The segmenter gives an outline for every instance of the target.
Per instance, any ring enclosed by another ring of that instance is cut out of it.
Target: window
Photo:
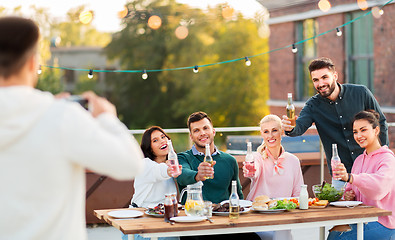
[[[298,50],[296,54],[296,64],[295,95],[295,99],[301,101],[307,100],[307,99],[315,94],[315,90],[309,75],[308,66],[311,60],[315,59],[317,54],[317,38],[313,39],[309,40],[302,43],[297,46]],[[297,23],[296,26],[296,42],[306,39],[308,39],[316,35],[318,31],[318,26],[317,22],[313,19],[307,19]]]
[[[347,56],[346,61],[346,82],[365,85],[367,87],[373,92],[374,64],[373,41],[373,22],[372,15],[369,15],[362,17],[365,13],[360,11],[358,12],[353,12],[346,15],[347,19],[346,20],[347,22],[353,19],[360,17],[358,20],[346,26],[346,52]]]

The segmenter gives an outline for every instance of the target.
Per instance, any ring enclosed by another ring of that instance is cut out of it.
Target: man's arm
[[[177,181],[180,186],[183,187],[187,186],[187,185],[196,183],[195,176],[197,175],[198,171],[193,169],[191,165],[189,163],[184,153],[177,153],[179,164],[182,165],[182,171],[181,175],[177,177]]]
[[[288,128],[284,126],[284,115],[283,118],[283,129],[285,130],[285,134],[292,137],[297,136],[299,136],[305,133],[312,124],[313,123],[312,110],[312,106],[313,105],[309,104],[310,99],[303,108],[296,120],[296,126],[292,129]]]
[[[364,86],[364,87],[366,91],[367,98],[365,110],[373,109],[374,110],[380,115],[380,120],[379,118],[380,126],[380,133],[379,137],[382,145],[389,145],[388,130],[388,126],[386,120],[386,118],[381,109],[379,104],[374,96],[368,88]]]

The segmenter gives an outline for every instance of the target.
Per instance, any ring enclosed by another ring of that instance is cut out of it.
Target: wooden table
[[[325,238],[324,226],[326,226],[357,223],[358,229],[358,240],[363,240],[363,223],[368,222],[377,221],[378,216],[382,216],[391,215],[391,211],[383,210],[378,208],[365,206],[360,206],[353,208],[341,208],[329,206],[327,208],[302,210],[297,209],[287,212],[272,214],[251,212],[240,215],[239,219],[231,222],[227,216],[213,216],[214,223],[206,221],[194,223],[175,223],[174,225],[164,222],[164,218],[157,218],[145,215],[139,218],[129,219],[116,219],[108,216],[108,211],[119,210],[126,210],[123,209],[94,210],[95,216],[104,220],[121,231],[125,234],[131,234],[129,239],[133,239],[133,234],[138,234],[155,240],[159,237],[182,236],[221,234],[251,232],[272,231],[290,229],[320,227],[320,240]],[[138,210],[144,212],[143,208],[136,208],[132,210]],[[179,215],[184,215],[183,212]]]

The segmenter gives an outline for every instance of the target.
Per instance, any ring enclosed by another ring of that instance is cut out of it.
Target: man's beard
[[[332,85],[330,85],[327,93],[322,92],[317,89],[316,89],[319,94],[324,98],[327,98],[328,97],[334,92],[336,84],[336,81],[333,81]]]

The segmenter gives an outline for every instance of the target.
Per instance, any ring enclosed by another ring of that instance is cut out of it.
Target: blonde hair
[[[281,120],[278,116],[273,114],[269,114],[262,118],[259,124],[259,125],[262,129],[262,125],[269,122],[276,122],[279,126],[281,132],[282,130],[282,124]],[[257,152],[263,155],[265,159],[267,157],[265,151],[264,151],[266,147],[264,140],[263,140],[261,145],[257,148]]]

